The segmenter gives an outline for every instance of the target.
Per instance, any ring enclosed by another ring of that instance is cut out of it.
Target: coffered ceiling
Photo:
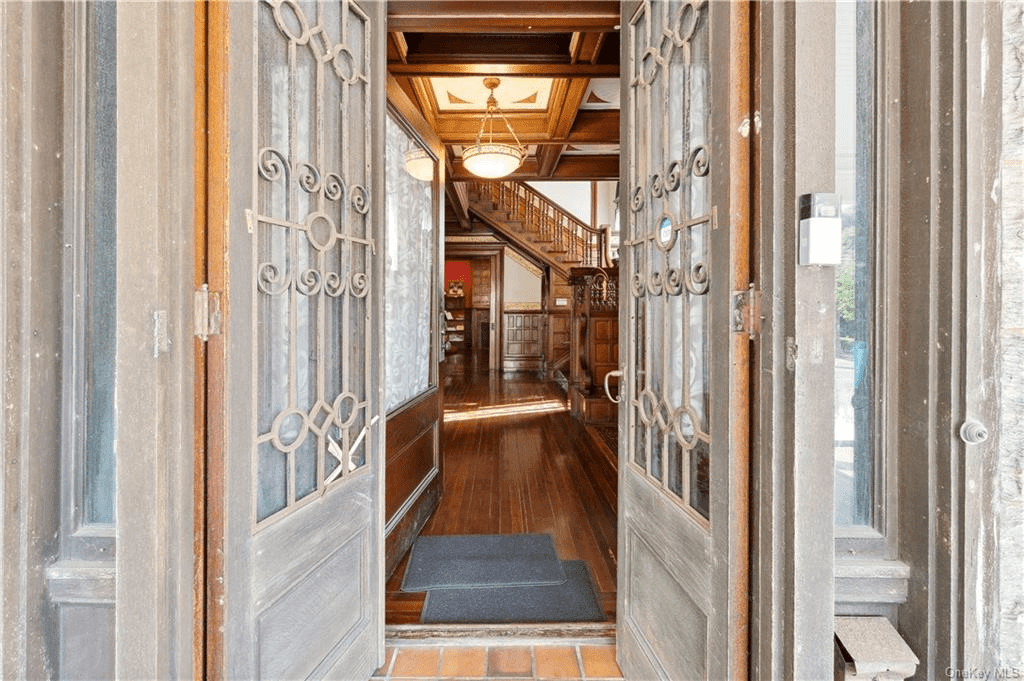
[[[445,144],[450,178],[469,179],[459,160],[463,147],[475,142],[489,91],[482,85],[484,76],[497,76],[503,80],[494,93],[499,105],[530,154],[514,179],[612,179],[618,177],[619,129],[619,4],[617,0],[551,2],[538,0],[447,1],[391,0],[388,5],[388,68]],[[503,125],[494,129],[495,140],[512,141]]]

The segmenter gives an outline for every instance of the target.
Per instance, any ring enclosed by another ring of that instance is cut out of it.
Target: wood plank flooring
[[[587,561],[602,607],[611,622],[615,616],[616,563],[616,519],[614,505],[598,489],[615,489],[615,476],[580,424],[567,412],[564,393],[555,385],[526,374],[510,376],[486,372],[486,355],[467,353],[450,356],[444,366],[445,407],[443,489],[440,505],[422,533],[435,535],[464,534],[551,533],[560,559]],[[387,624],[419,623],[425,594],[401,592],[400,587],[409,556],[405,556],[387,583],[386,614]]]

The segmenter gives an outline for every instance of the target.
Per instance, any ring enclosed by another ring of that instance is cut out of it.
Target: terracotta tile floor
[[[567,645],[515,646],[509,645],[488,647],[401,645],[387,648],[385,665],[374,674],[374,679],[393,681],[406,681],[432,679],[439,681],[458,680],[495,680],[506,681],[562,679],[594,681],[598,680],[621,679],[622,675],[615,661],[615,650],[613,645]]]

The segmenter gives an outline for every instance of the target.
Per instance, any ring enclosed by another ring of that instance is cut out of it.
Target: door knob
[[[961,439],[967,444],[980,444],[986,441],[990,435],[985,425],[975,419],[967,419],[961,426],[959,432]]]

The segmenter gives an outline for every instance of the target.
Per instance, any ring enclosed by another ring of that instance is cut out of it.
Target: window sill
[[[116,581],[116,569],[113,561],[89,561],[61,560],[47,567],[45,572],[50,599],[55,603],[61,604],[68,603],[107,603],[111,604],[115,603]]]
[[[836,559],[834,568],[835,582],[835,600],[837,604],[862,605],[897,605],[905,602],[908,594],[909,566],[901,561],[878,559]]]

